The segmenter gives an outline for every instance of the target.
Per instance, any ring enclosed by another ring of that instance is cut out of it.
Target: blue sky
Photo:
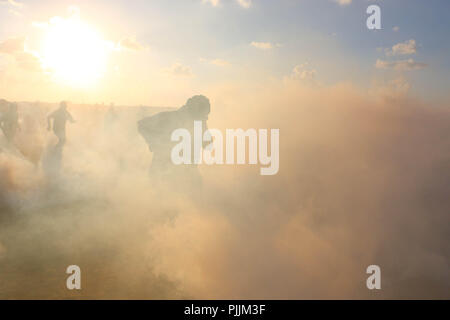
[[[443,0],[354,0],[344,5],[332,0],[253,0],[248,8],[240,5],[238,0],[203,1],[199,0],[148,1],[143,0],[125,1],[92,0],[88,1],[5,0],[0,7],[0,43],[12,37],[26,36],[29,43],[33,43],[32,21],[46,21],[54,16],[65,16],[70,5],[79,7],[82,18],[99,29],[107,40],[116,42],[131,36],[149,50],[132,55],[128,53],[114,59],[126,64],[125,59],[132,61],[125,69],[135,72],[160,70],[176,64],[184,67],[195,76],[191,80],[197,87],[214,82],[251,80],[288,77],[296,66],[307,63],[310,70],[314,70],[315,80],[323,85],[331,85],[342,82],[352,82],[364,87],[372,86],[374,80],[400,77],[410,84],[412,93],[419,96],[443,98],[447,96],[450,78],[450,43],[448,34],[450,23],[448,17],[450,2]],[[366,9],[371,3],[381,6],[382,30],[368,30],[365,23],[367,18]],[[427,66],[411,70],[400,70],[393,68],[375,68],[378,59],[385,61],[405,61],[410,60]],[[386,51],[395,45],[414,40],[415,48],[413,53],[387,56]],[[207,62],[226,61],[227,67],[212,71]],[[271,49],[259,49],[250,43],[270,43]],[[157,81],[153,75],[148,81]],[[138,75],[140,79],[145,80],[145,76]]]

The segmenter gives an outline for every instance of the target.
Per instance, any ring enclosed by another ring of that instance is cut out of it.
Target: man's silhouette
[[[0,126],[8,142],[12,142],[17,132],[17,130],[20,130],[19,119],[18,115],[17,104],[15,103],[10,103],[9,106],[8,110],[0,117]]]
[[[60,103],[60,107],[49,115],[47,118],[48,130],[51,130],[51,119],[53,119],[53,131],[58,138],[58,145],[63,145],[66,140],[66,122],[69,121],[73,124],[75,122],[71,114],[67,110],[67,103],[63,101]]]
[[[163,179],[172,184],[174,182],[179,186],[188,184],[192,186],[201,184],[201,179],[196,164],[186,165],[176,165],[172,163],[171,156],[171,152],[175,142],[171,141],[171,135],[174,130],[181,128],[187,129],[193,138],[194,125],[194,121],[201,121],[204,133],[207,129],[207,122],[210,111],[210,101],[204,96],[198,95],[189,99],[184,106],[175,111],[162,112],[138,121],[138,131],[145,139],[151,152],[153,152],[153,157],[150,171],[152,178],[159,180]],[[193,158],[195,154],[191,151]]]

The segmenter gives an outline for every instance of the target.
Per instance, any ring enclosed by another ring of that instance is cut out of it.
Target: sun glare
[[[59,17],[55,17],[50,21],[43,45],[42,58],[43,67],[51,73],[55,81],[75,86],[84,87],[93,85],[99,80],[105,71],[108,52],[108,46],[107,42],[103,40],[98,32],[80,19],[76,17],[65,19]]]

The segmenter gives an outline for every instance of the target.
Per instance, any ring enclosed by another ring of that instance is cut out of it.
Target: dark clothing
[[[17,110],[8,110],[0,119],[0,125],[3,132],[5,136],[8,141],[12,141],[14,138],[18,129],[19,129],[18,115]]]
[[[53,131],[58,138],[60,143],[64,143],[66,138],[66,123],[67,121],[74,122],[74,120],[70,113],[66,110],[64,109],[58,109],[52,113],[48,116],[49,120],[53,118]]]
[[[153,156],[150,172],[153,178],[159,179],[163,179],[167,182],[176,182],[178,185],[188,183],[197,185],[201,183],[201,178],[197,166],[193,163],[194,153],[194,149],[191,153],[192,157],[192,164],[185,164],[177,165],[173,164],[171,157],[171,152],[173,148],[178,142],[171,141],[171,136],[173,131],[180,128],[187,129],[191,135],[191,146],[193,149],[194,130],[194,121],[202,121],[203,132],[207,130],[206,119],[197,119],[191,114],[181,109],[175,111],[163,112],[157,114],[138,121],[138,131],[144,137]]]

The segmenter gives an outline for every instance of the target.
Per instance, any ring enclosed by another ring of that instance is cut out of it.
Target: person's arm
[[[67,118],[71,123],[75,123],[75,121],[72,116],[68,111],[67,114]]]
[[[148,145],[150,152],[159,143],[161,132],[160,117],[162,117],[158,114],[153,116],[145,118],[139,121],[138,122],[138,131],[145,140]]]
[[[48,123],[47,130],[49,130],[50,132],[51,128],[51,119],[54,118],[54,112],[52,113],[49,115],[48,114],[47,121],[47,125]]]

